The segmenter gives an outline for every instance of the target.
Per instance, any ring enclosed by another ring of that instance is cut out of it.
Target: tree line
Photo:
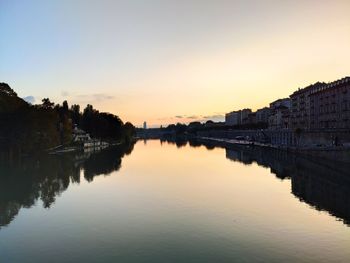
[[[236,125],[232,125],[228,126],[223,122],[214,122],[211,120],[209,120],[203,123],[202,123],[198,121],[193,121],[186,125],[187,124],[179,123],[175,124],[171,124],[166,127],[161,127],[161,129],[165,131],[170,132],[178,136],[186,135],[196,135],[198,131],[221,130],[231,130],[233,129],[248,130],[267,129],[267,124],[265,123],[247,124]]]
[[[0,83],[0,151],[9,151],[19,153],[29,153],[33,151],[43,150],[60,145],[69,144],[72,140],[72,132],[75,125],[89,133],[92,137],[110,141],[127,141],[131,139],[135,132],[134,126],[128,122],[124,123],[119,117],[110,113],[99,112],[89,104],[81,111],[80,106],[75,104],[69,107],[68,102],[64,101],[61,105],[51,102],[49,98],[44,98],[41,104],[31,105],[18,96],[16,92],[6,83]]]

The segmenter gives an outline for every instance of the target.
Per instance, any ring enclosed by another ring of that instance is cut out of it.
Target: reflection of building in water
[[[252,156],[243,151],[239,151],[231,150],[226,149],[226,156],[227,158],[232,160],[241,162],[247,165],[251,164],[253,163]]]
[[[347,175],[332,168],[325,168],[324,166],[313,163],[308,165],[308,169],[300,169],[293,174],[292,181],[292,191],[297,197],[320,210],[326,210],[335,216],[343,219],[345,223],[350,224],[350,179]]]
[[[266,149],[259,147],[250,147],[232,146],[226,149],[226,157],[231,160],[242,162],[247,165],[255,162],[259,165],[270,168],[271,172],[279,178],[283,179],[287,177],[291,179],[292,193],[300,200],[309,204],[319,210],[324,210],[337,217],[342,219],[345,223],[350,225],[350,178],[348,174],[349,168],[344,165],[336,165],[323,161],[312,161],[284,151],[280,151],[273,149]]]
[[[290,157],[287,153],[270,149],[265,149],[260,147],[256,147],[252,148],[252,147],[235,146],[234,148],[226,148],[226,158],[231,159],[229,160],[237,161],[241,162],[245,164],[251,164],[255,162],[259,165],[265,167],[270,168],[271,172],[275,174],[278,177],[283,179],[284,178],[289,177],[289,173],[287,168],[291,160],[289,159]]]

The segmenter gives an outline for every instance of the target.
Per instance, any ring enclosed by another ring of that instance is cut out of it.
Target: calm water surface
[[[324,163],[316,163],[283,153],[266,150],[234,147],[230,148],[207,146],[164,143],[155,140],[146,142],[140,141],[134,145],[106,151],[93,155],[68,155],[14,163],[4,162],[0,170],[0,262],[263,262],[350,262],[350,180],[346,168],[335,169]]]

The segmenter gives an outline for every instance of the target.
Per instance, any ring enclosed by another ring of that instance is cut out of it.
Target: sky
[[[70,104],[77,103],[83,108],[89,103],[99,110],[113,113],[139,127],[146,120],[149,126],[167,125],[171,123],[212,120],[216,121],[223,120],[224,113],[243,108],[258,109],[279,98],[288,97],[293,91],[318,81],[329,82],[350,75],[350,1],[324,0],[241,0],[124,0],[0,0],[0,82],[6,82],[22,97],[38,104],[46,96],[58,104],[67,99]]]

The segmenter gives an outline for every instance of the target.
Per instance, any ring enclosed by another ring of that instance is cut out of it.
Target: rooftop
[[[331,82],[328,83],[315,89],[311,92],[311,94],[315,94],[326,90],[331,90],[331,89],[339,87],[345,84],[349,84],[350,82],[350,77],[344,77],[344,78]]]
[[[323,87],[323,86],[327,85],[326,83],[322,82],[317,82],[315,83],[310,85],[306,87],[301,89],[300,87],[296,92],[295,90],[294,94],[293,92],[291,96],[297,95],[308,91]]]

